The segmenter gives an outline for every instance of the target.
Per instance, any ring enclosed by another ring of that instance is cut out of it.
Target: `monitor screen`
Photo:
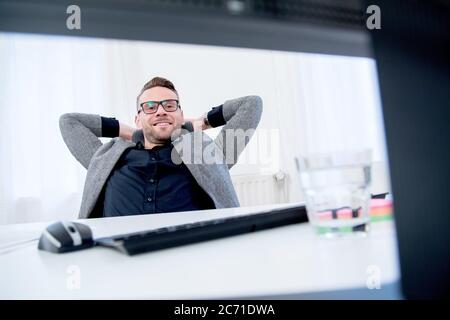
[[[253,206],[283,203],[304,203],[305,197],[295,159],[304,155],[340,151],[367,149],[371,151],[371,194],[389,193],[390,189],[381,105],[377,80],[376,63],[372,58],[231,47],[47,35],[2,32],[0,36],[1,99],[0,103],[1,161],[0,203],[3,208],[0,223],[4,224],[78,218],[85,188],[87,169],[71,153],[60,127],[60,117],[68,113],[81,113],[117,119],[121,124],[136,128],[137,105],[136,99],[145,83],[154,77],[164,77],[173,83],[178,93],[179,103],[185,119],[197,119],[213,108],[222,105],[227,101],[247,96],[259,96],[263,104],[262,116],[254,134],[230,171],[231,178],[240,206]],[[217,137],[222,126],[203,131],[213,139]],[[112,137],[102,137],[100,141],[106,144]]]

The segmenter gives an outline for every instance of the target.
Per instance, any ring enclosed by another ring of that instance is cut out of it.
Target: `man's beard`
[[[164,144],[171,141],[175,140],[180,134],[180,126],[176,126],[170,133],[170,135],[166,133],[163,136],[156,132],[152,130],[143,130],[143,133],[146,140],[151,143],[160,144]]]
[[[171,140],[171,136],[169,134],[168,137],[165,133],[164,137],[157,133],[150,131],[144,131],[144,136],[147,141],[156,144],[165,143]]]

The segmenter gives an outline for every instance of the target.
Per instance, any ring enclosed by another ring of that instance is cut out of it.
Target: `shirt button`
[[[151,160],[154,161],[157,159],[154,157],[152,157]]]
[[[146,201],[151,202],[152,200],[152,198],[150,197],[146,199],[148,200]]]
[[[149,179],[149,181],[150,183],[154,183],[154,179]]]

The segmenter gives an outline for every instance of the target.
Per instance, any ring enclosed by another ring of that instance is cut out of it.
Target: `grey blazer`
[[[251,137],[259,122],[262,112],[262,99],[258,96],[247,96],[227,101],[223,104],[223,116],[226,122],[217,137],[213,140],[202,131],[193,132],[192,126],[185,126],[180,135],[172,141],[173,147],[172,158],[185,164],[197,182],[211,198],[217,208],[238,207],[239,202],[230,177],[229,170],[235,163]],[[72,154],[87,170],[85,184],[78,218],[88,218],[98,216],[93,213],[106,182],[120,157],[127,148],[134,147],[139,140],[143,140],[142,131],[138,131],[133,137],[133,142],[117,137],[103,144],[100,139],[102,132],[100,115],[76,113],[68,113],[61,116],[59,123],[63,139]],[[242,133],[246,134],[242,140]]]

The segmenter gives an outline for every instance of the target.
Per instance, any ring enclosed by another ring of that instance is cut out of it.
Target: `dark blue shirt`
[[[103,196],[99,201],[103,201],[103,217],[144,214],[211,209],[215,208],[214,203],[207,193],[200,187],[184,163],[178,164],[173,163],[171,156],[173,145],[169,142],[163,146],[157,146],[152,149],[144,149],[142,144],[138,143],[136,147],[128,149],[123,153],[109,177],[105,185]],[[118,136],[119,130],[119,123],[114,118],[102,118],[102,135],[106,137]],[[212,127],[225,124],[222,113],[222,106],[218,106],[208,113],[208,121]]]
[[[164,146],[157,146],[150,150],[135,148],[126,150],[121,157],[106,183],[103,216],[107,217],[129,215],[198,210],[215,208],[214,203],[205,191],[200,187],[184,164],[176,164],[170,159],[173,145],[169,143]]]

